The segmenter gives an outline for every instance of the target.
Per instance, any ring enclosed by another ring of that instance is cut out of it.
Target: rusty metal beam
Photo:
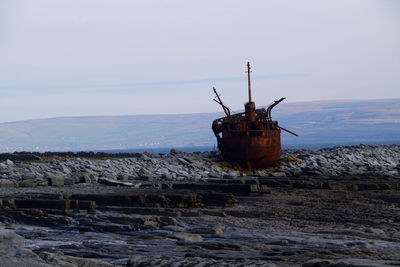
[[[282,130],[283,130],[293,135],[297,136],[299,135],[295,133],[280,126],[276,126],[279,128]]]
[[[213,100],[222,106],[223,109],[227,117],[231,116],[230,115],[230,111],[229,108],[225,106],[220,98],[220,96],[217,92],[214,86],[213,89],[213,90],[218,100],[217,100],[214,98]]]

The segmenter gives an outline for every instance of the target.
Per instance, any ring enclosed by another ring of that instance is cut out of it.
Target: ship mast
[[[245,116],[247,120],[247,121],[252,122],[256,121],[256,117],[255,104],[256,103],[252,102],[251,96],[251,92],[250,75],[250,64],[251,63],[247,62],[248,84],[249,102],[244,104],[245,108]]]
[[[251,88],[250,75],[250,71],[251,73],[250,68],[251,70],[250,65],[250,64],[251,63],[247,62],[247,66],[248,80],[248,89],[249,99],[249,103],[251,103],[252,102],[251,97]]]

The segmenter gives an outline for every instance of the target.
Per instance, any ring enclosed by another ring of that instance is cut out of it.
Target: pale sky
[[[291,0],[260,0],[248,1],[224,0],[204,1],[146,0],[141,1],[125,0],[0,0],[0,122],[63,116],[116,115],[211,112],[222,110],[213,100],[212,86],[216,87],[226,104],[234,110],[242,109],[247,97],[246,62],[251,61],[253,97],[257,105],[266,105],[283,96],[287,97],[287,102],[342,99],[369,99],[400,98],[400,0]]]

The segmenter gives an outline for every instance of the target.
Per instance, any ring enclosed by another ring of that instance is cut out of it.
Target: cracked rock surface
[[[387,266],[400,265],[400,149],[399,145],[383,146],[362,146],[340,147],[315,151],[303,150],[284,150],[280,166],[254,171],[237,170],[231,165],[223,162],[215,152],[185,153],[174,150],[168,154],[88,155],[66,153],[28,154],[0,154],[0,266],[263,266]]]

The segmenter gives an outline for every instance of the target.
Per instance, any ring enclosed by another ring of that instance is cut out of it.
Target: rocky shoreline
[[[80,153],[26,153],[0,154],[0,239],[0,258],[6,267],[17,264],[36,266],[160,266],[164,265],[203,266],[354,266],[391,266],[400,262],[400,145],[378,146],[352,146],[317,150],[284,150],[279,166],[254,171],[242,170],[222,161],[217,152],[185,153],[173,149],[169,154],[134,153],[130,154]]]
[[[196,181],[209,178],[234,178],[242,176],[251,176],[300,177],[304,175],[310,175],[332,177],[350,175],[377,175],[393,177],[398,177],[400,172],[400,145],[378,146],[361,145],[350,147],[338,147],[314,151],[310,150],[284,150],[279,167],[251,171],[237,170],[237,166],[232,166],[222,161],[217,152],[185,153],[174,149],[168,154],[133,153],[129,154],[83,153],[28,153],[0,154],[3,160],[0,164],[0,187],[22,187],[71,185],[77,183],[88,183],[104,179],[124,181]],[[22,160],[16,163],[8,158]]]

